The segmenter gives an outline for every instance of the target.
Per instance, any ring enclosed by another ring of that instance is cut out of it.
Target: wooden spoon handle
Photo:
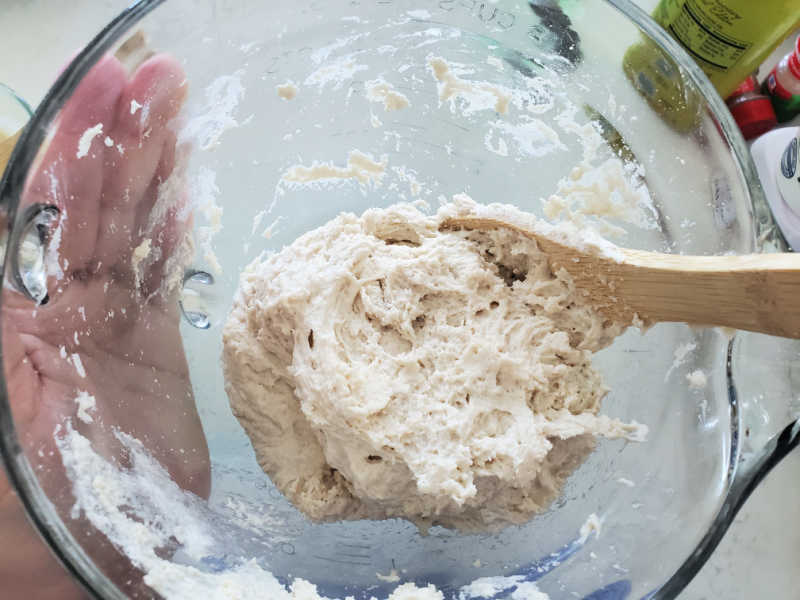
[[[614,278],[619,291],[629,308],[647,320],[688,322],[693,324],[722,326],[792,338],[800,338],[800,254],[792,253],[733,256],[687,256],[658,254],[627,250],[625,265]]]
[[[545,253],[554,272],[563,269],[569,273],[576,288],[598,312],[613,321],[628,324],[640,320],[646,323],[667,322],[682,322],[704,326],[720,326],[800,339],[800,253],[785,253],[730,256],[694,256],[672,255],[611,247],[612,253],[608,254],[606,249],[579,248],[556,239],[550,235],[535,232],[522,226],[492,217],[465,216],[446,219],[440,226],[444,229],[490,229],[506,228],[536,240],[539,249]]]

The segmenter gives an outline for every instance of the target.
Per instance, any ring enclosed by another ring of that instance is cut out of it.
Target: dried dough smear
[[[588,456],[596,435],[640,439],[645,428],[597,414],[607,389],[591,363],[592,353],[610,344],[624,327],[602,320],[575,290],[566,271],[554,274],[535,242],[509,231],[439,231],[442,220],[457,215],[499,215],[530,227],[533,217],[503,205],[481,206],[462,195],[430,217],[407,204],[369,210],[359,217],[347,213],[304,235],[277,254],[253,262],[245,269],[224,333],[224,365],[231,406],[251,440],[261,467],[298,508],[315,520],[405,517],[424,527],[435,524],[471,531],[524,522],[556,498],[566,477]]]

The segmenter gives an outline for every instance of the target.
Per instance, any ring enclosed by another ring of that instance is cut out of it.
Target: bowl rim
[[[0,376],[0,457],[10,482],[37,531],[70,574],[93,598],[125,600],[126,596],[94,563],[67,528],[39,484],[33,469],[25,456],[17,437],[5,382]],[[61,73],[33,114],[12,154],[8,167],[0,180],[0,210],[7,212],[9,224],[15,221],[19,197],[13,190],[21,190],[39,149],[59,111],[92,66],[145,16],[166,0],[135,0],[95,36]],[[733,156],[743,188],[748,192],[753,244],[760,252],[768,241],[780,243],[780,235],[774,223],[747,145],[727,107],[707,77],[683,48],[643,10],[629,0],[603,0],[611,7],[619,11],[677,62],[684,76],[698,89]],[[748,469],[742,478],[737,476],[740,449],[737,435],[732,435],[727,494],[704,537],[679,568],[657,589],[648,594],[647,599],[673,598],[687,585],[713,552],[743,502],[772,466],[800,442],[800,421],[791,426],[758,456],[762,459]],[[732,373],[732,340],[728,349],[728,391],[733,425],[741,425]],[[6,264],[1,264],[0,275],[4,277]]]

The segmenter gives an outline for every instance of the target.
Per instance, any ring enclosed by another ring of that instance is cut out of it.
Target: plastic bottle
[[[790,120],[800,113],[800,36],[795,43],[795,49],[784,57],[769,74],[764,82],[763,89],[771,98],[778,121],[783,122]]]
[[[752,74],[737,87],[731,95],[725,100],[730,111],[746,140],[754,139],[772,129],[777,125],[776,115],[769,97],[761,93],[757,78]]]
[[[704,71],[723,99],[728,97],[747,76],[756,70],[767,57],[800,23],[800,1],[791,0],[661,0],[653,12],[653,18],[682,45]]]
[[[728,97],[744,79],[754,72],[769,54],[800,22],[800,0],[661,0],[653,12],[653,18],[682,45],[704,71],[723,99]],[[676,65],[653,41],[646,39],[629,48],[623,59],[623,69],[632,83],[664,119],[679,131],[689,131],[694,127],[699,116],[701,102]]]

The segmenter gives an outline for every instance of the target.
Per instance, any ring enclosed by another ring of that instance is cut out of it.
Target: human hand
[[[177,115],[186,95],[185,75],[176,61],[162,54],[145,61],[130,78],[118,60],[107,56],[90,71],[62,111],[56,131],[24,190],[20,209],[38,203],[55,206],[60,210],[58,264],[64,276],[48,278],[49,303],[37,308],[30,299],[6,287],[2,303],[2,345],[7,391],[19,437],[28,457],[41,457],[41,463],[34,466],[47,493],[64,516],[73,502],[54,441],[54,429],[70,418],[74,428],[91,440],[99,453],[123,460],[111,434],[113,427],[142,440],[180,486],[204,498],[210,490],[210,470],[207,446],[195,405],[179,328],[178,292],[161,285],[169,269],[169,258],[179,250],[188,222],[180,219],[181,205],[156,206],[161,185],[175,167],[176,139],[166,124]],[[9,598],[67,599],[84,597],[82,592],[53,558],[25,519],[22,507],[4,475],[0,477],[0,586]],[[75,399],[81,391],[95,397],[97,406],[89,424],[78,418]],[[130,569],[130,565],[113,551],[102,567],[107,570]],[[146,268],[137,274],[134,251],[149,239],[151,253],[139,264]],[[102,130],[87,148],[81,148],[84,132],[102,123]],[[86,520],[68,522],[74,535],[86,533]]]

